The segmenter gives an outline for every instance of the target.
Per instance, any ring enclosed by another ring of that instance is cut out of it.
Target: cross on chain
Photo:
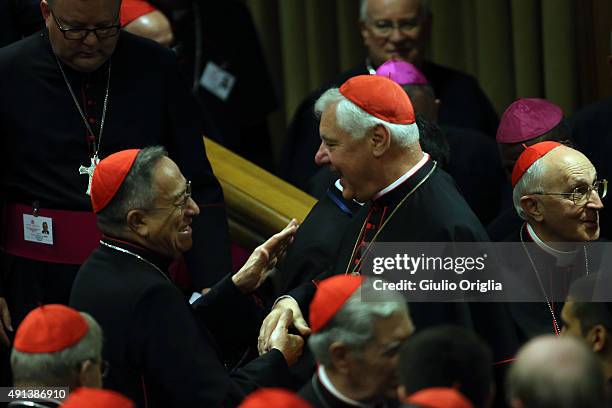
[[[97,155],[95,155],[90,159],[91,163],[89,167],[86,167],[82,165],[79,168],[79,173],[83,175],[86,174],[88,175],[88,186],[86,192],[87,195],[90,195],[91,189],[92,180],[95,168],[99,162]]]

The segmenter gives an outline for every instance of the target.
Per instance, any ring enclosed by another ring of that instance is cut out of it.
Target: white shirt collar
[[[377,193],[373,196],[372,200],[375,200],[379,198],[390,191],[391,191],[403,183],[414,174],[422,167],[423,167],[430,157],[428,153],[423,152],[423,156],[420,161],[403,175],[391,184],[382,190]]]
[[[561,266],[562,267],[570,265],[574,260],[576,256],[578,250],[570,251],[561,251],[554,248],[548,245],[538,237],[534,230],[532,229],[531,225],[527,223],[527,230],[530,236],[537,245],[544,251],[555,258],[557,262],[557,266]]]
[[[324,387],[335,397],[340,400],[349,405],[362,408],[370,408],[370,406],[351,399],[343,395],[331,382],[329,378],[326,373],[324,366],[320,365],[318,368],[318,375],[319,379]]]
[[[334,184],[335,188],[336,188],[341,192],[343,192],[343,187],[341,184],[340,179],[337,179]],[[352,201],[357,204],[363,207],[364,203],[358,201],[354,199]]]

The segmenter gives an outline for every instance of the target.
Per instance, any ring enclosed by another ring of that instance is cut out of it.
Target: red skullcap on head
[[[320,331],[336,314],[350,297],[359,287],[363,281],[363,276],[343,275],[336,275],[320,282],[310,306],[310,326],[313,333]]]
[[[142,0],[123,0],[121,4],[120,11],[120,22],[121,26],[124,26],[144,15],[156,10],[156,8],[146,1]]]
[[[410,63],[402,60],[389,60],[381,65],[376,71],[376,75],[377,75],[389,78],[400,85],[411,85],[428,84],[427,80],[420,70]]]
[[[61,408],[135,408],[135,404],[131,400],[119,393],[111,390],[103,389],[98,389],[81,387],[72,392]]]
[[[89,328],[86,320],[80,313],[69,307],[58,304],[51,304],[38,307],[31,311],[20,324],[16,332],[14,343],[15,350],[26,353],[50,353],[60,351],[72,346],[79,342],[86,334]]]
[[[278,388],[265,388],[256,391],[249,395],[239,406],[239,408],[313,408],[310,404],[297,395],[289,391]]]
[[[517,143],[526,141],[540,136],[548,132],[560,123],[563,118],[563,112],[561,108],[547,100],[535,98],[523,98],[515,101],[507,108],[502,116],[496,135],[496,140],[500,143]]]
[[[376,75],[362,75],[348,79],[340,88],[340,93],[360,108],[370,114],[384,121],[395,124],[411,124],[415,123],[415,116],[411,101],[405,91],[395,82],[388,78]]]
[[[547,153],[562,144],[554,141],[545,141],[543,142],[537,143],[531,146],[527,146],[518,158],[514,166],[512,173],[512,186],[515,187],[523,175],[533,164],[536,161],[547,154]]]
[[[141,149],[131,149],[117,152],[107,157],[98,164],[95,169],[92,180],[91,193],[91,199],[94,212],[98,213],[108,205],[119,189],[125,178],[129,172],[140,150]]]
[[[429,408],[473,408],[473,404],[464,396],[460,392],[453,388],[440,387],[424,388],[416,392],[406,399],[407,403]]]

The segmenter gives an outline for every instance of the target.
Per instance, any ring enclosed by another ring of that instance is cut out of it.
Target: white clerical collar
[[[337,179],[334,184],[335,187],[341,192],[343,192],[343,187],[341,184],[340,179]],[[357,199],[352,199],[353,202],[361,206],[365,205],[361,202],[356,200]]]
[[[538,246],[540,248],[547,253],[552,256],[557,260],[557,265],[562,267],[570,265],[574,260],[576,256],[577,250],[571,251],[561,251],[554,248],[548,245],[538,237],[534,230],[532,229],[531,225],[527,223],[527,230],[530,236],[533,240]]]
[[[351,399],[343,395],[331,382],[325,371],[324,366],[320,365],[318,368],[318,375],[319,379],[324,387],[335,397],[345,403],[352,406],[364,408],[370,408],[371,406],[359,402]]]
[[[376,200],[385,194],[391,191],[397,187],[402,184],[413,175],[422,167],[423,167],[430,157],[428,153],[423,152],[423,156],[420,161],[403,175],[391,184],[382,190],[375,194],[372,198],[372,200]]]

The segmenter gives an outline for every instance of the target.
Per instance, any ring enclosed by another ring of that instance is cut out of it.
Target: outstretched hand
[[[310,329],[304,318],[299,306],[293,298],[287,297],[277,302],[273,309],[264,320],[260,329],[260,333],[258,339],[258,351],[260,355],[270,350],[273,346],[272,338],[275,331],[280,327],[295,327],[299,333],[303,336],[310,334]]]
[[[257,289],[263,282],[267,276],[267,272],[275,266],[278,260],[284,253],[289,244],[293,241],[293,238],[298,227],[297,221],[293,218],[283,230],[269,238],[266,242],[256,248],[243,266],[232,278],[234,283],[242,293],[250,293]]]

